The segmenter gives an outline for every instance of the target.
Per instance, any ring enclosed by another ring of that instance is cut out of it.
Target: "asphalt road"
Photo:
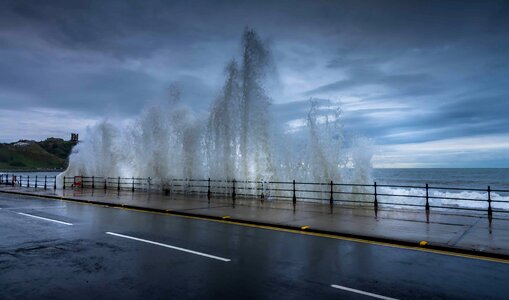
[[[322,237],[190,218],[30,197],[0,194],[0,299],[268,299],[499,299],[507,299],[509,294],[509,264]]]

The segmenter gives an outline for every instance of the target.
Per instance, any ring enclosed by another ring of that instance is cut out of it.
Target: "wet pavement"
[[[499,299],[505,299],[509,289],[509,264],[505,263],[439,254],[317,236],[169,215],[102,206],[0,193],[0,299],[161,299],[307,299],[311,298],[368,299]]]
[[[54,190],[0,186],[0,191],[26,192],[34,194],[136,207],[153,209],[211,217],[228,217],[233,220],[238,220],[298,228],[306,225],[311,230],[409,243],[417,245],[421,241],[428,241],[427,245],[508,256],[509,254],[509,214],[496,212],[490,220],[484,212],[455,211],[451,210],[443,211],[433,210],[427,215],[424,210],[388,209],[381,208],[376,211],[371,207],[334,206],[332,213],[329,204],[315,204],[298,202],[294,211],[291,201],[264,201],[248,199],[237,199],[234,204],[230,198],[217,198],[207,199],[206,195],[189,195],[175,194],[167,195],[155,193],[107,190],[98,189]]]

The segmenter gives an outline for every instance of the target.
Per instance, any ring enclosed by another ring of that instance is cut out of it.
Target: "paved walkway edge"
[[[225,219],[218,217],[202,214],[191,213],[178,211],[169,211],[162,209],[144,207],[140,206],[128,205],[106,202],[78,199],[74,198],[24,192],[0,190],[0,193],[21,195],[82,203],[113,207],[124,208],[143,211],[160,213],[168,215],[172,215],[197,218],[223,222],[233,224],[240,224],[262,226],[269,228],[283,229],[297,233],[305,233],[325,235],[338,238],[343,238],[360,242],[374,242],[388,246],[398,246],[419,251],[425,251],[429,250],[435,252],[443,252],[443,254],[454,254],[501,260],[506,263],[509,263],[509,255],[502,254],[455,247],[437,245],[429,243],[425,247],[418,246],[418,242],[412,242],[404,240],[382,238],[364,235],[358,235],[338,232],[319,230],[308,228],[304,229],[300,227],[269,223],[244,220],[231,218]]]

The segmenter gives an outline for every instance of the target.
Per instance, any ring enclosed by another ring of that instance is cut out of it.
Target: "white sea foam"
[[[436,190],[430,189],[428,194],[430,198],[429,201],[430,206],[459,208],[488,209],[488,193],[480,191],[466,191]],[[382,187],[377,189],[380,194],[386,194],[391,196],[380,196],[378,200],[382,203],[393,203],[404,206],[403,204],[418,205],[425,206],[425,200],[426,192],[424,188],[404,188]],[[495,209],[500,209],[509,210],[509,195],[506,193],[491,192],[492,208]],[[418,197],[411,197],[413,196],[420,196]]]

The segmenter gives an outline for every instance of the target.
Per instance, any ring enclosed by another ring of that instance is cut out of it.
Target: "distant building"
[[[77,133],[71,133],[71,139],[70,141],[74,143],[78,143],[79,139],[79,137]]]

